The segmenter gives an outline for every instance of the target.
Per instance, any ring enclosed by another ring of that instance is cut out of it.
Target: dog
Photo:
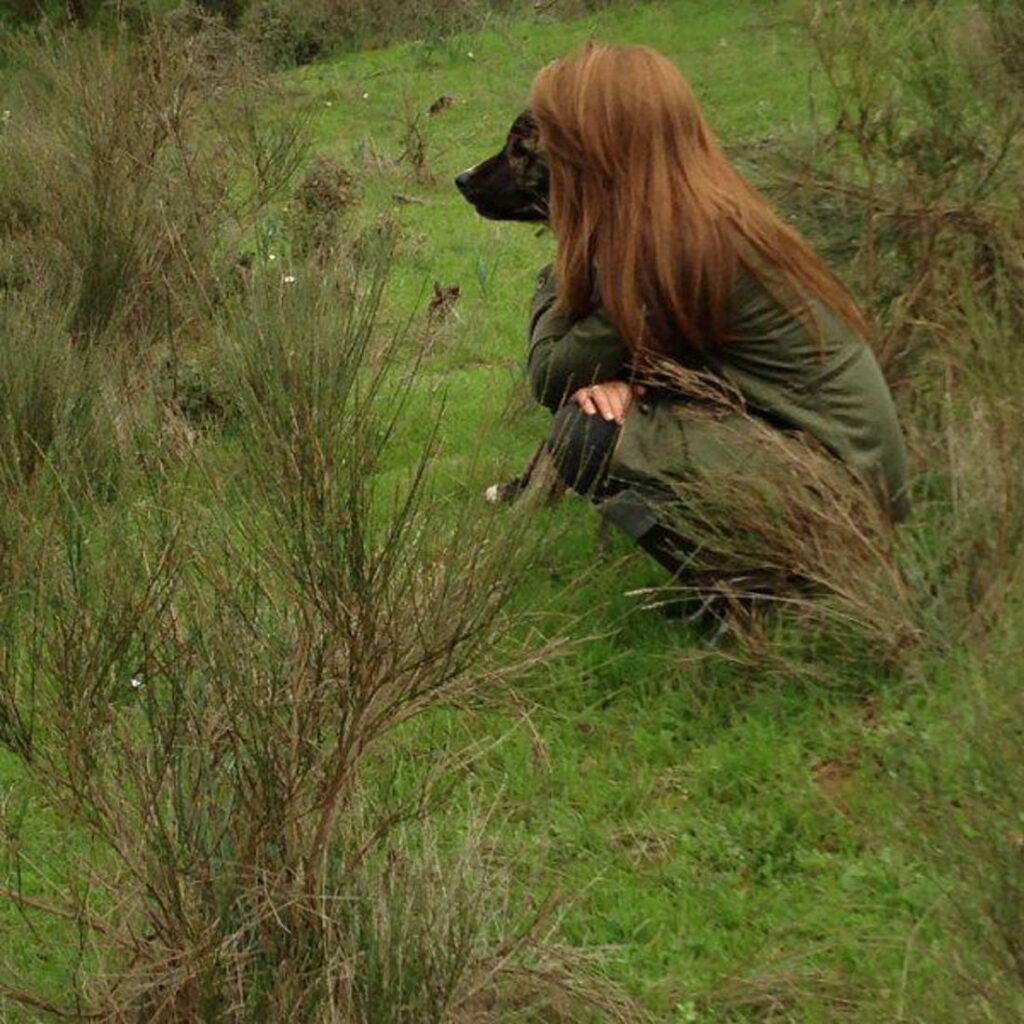
[[[513,122],[504,145],[498,153],[455,177],[455,186],[480,215],[488,219],[542,224],[548,221],[549,199],[549,172],[536,119],[527,111],[520,114]]]
[[[537,123],[530,112],[525,111],[514,120],[503,147],[499,152],[456,176],[454,185],[482,217],[494,220],[546,224],[549,216],[549,172]],[[542,444],[533,455],[524,471],[508,481],[490,486],[485,493],[485,500],[493,505],[514,502],[537,477],[543,477],[542,487],[549,501],[557,500],[564,489],[543,469],[547,452],[546,444]]]

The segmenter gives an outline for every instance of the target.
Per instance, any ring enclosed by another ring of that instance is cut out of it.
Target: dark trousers
[[[591,498],[602,498],[610,485],[607,479],[609,462],[621,429],[617,422],[605,420],[601,415],[587,415],[574,402],[561,407],[555,415],[546,444],[560,478],[569,487],[579,494]]]
[[[615,421],[608,421],[598,414],[588,416],[574,402],[563,406],[556,414],[546,444],[557,472],[563,483],[577,493],[595,501],[612,495],[623,486],[608,476],[609,465],[621,428]],[[684,565],[681,541],[665,526],[655,525],[637,539],[637,543],[673,576],[677,576]]]

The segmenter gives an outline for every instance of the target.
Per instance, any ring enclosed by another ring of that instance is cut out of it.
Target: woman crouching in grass
[[[557,261],[541,273],[531,312],[528,371],[535,396],[556,415],[548,445],[562,481],[598,503],[600,510],[684,583],[700,559],[737,551],[757,532],[769,577],[802,578],[817,574],[805,561],[838,516],[862,517],[846,499],[856,491],[884,524],[908,515],[906,453],[892,398],[866,338],[869,330],[853,299],[806,242],[730,164],[709,129],[689,85],[670,62],[649,48],[592,45],[541,70],[532,85],[530,103],[550,168],[551,225],[557,240]],[[800,511],[778,495],[797,491],[807,507]],[[736,575],[752,567],[750,558],[719,570]]]

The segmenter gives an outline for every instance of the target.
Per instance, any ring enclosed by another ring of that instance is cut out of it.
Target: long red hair
[[[591,45],[546,67],[534,78],[529,105],[539,125],[550,168],[550,219],[558,244],[556,271],[561,307],[582,315],[592,304],[596,288],[608,316],[635,353],[646,349],[671,356],[683,346],[698,348],[717,344],[724,338],[726,310],[740,261],[797,315],[807,316],[807,299],[815,297],[866,336],[868,327],[852,298],[803,238],[780,220],[764,197],[731,165],[710,130],[692,90],[674,64],[647,47]]]

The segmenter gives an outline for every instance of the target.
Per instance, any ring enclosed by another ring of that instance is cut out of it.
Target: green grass
[[[833,1019],[836,978],[844,994],[888,976],[897,982],[908,932],[934,895],[897,847],[898,830],[887,820],[889,798],[872,769],[872,748],[885,746],[889,717],[902,720],[901,695],[868,678],[859,692],[841,693],[759,682],[705,657],[701,642],[685,627],[639,609],[629,590],[659,582],[658,570],[620,541],[589,583],[565,594],[563,585],[596,560],[595,516],[581,501],[569,500],[552,515],[566,534],[556,562],[523,600],[579,617],[593,637],[527,691],[522,720],[511,729],[508,714],[461,715],[418,727],[406,742],[442,742],[502,740],[474,766],[472,791],[498,801],[507,815],[501,843],[522,860],[523,874],[565,896],[564,931],[567,940],[588,947],[615,946],[612,972],[665,1020],[688,1020],[686,1006],[727,979],[776,969],[795,972],[805,993],[799,1020]],[[722,143],[730,147],[766,140],[807,118],[816,101],[810,60],[786,4],[678,2],[615,8],[571,23],[513,24],[431,50],[416,43],[303,69],[284,80],[287,100],[312,108],[318,151],[340,158],[364,179],[364,211],[398,210],[406,241],[389,296],[392,310],[422,316],[432,281],[461,285],[462,297],[426,362],[424,387],[434,384],[445,392],[443,478],[463,494],[519,465],[545,428],[546,413],[530,407],[523,384],[524,320],[536,268],[551,258],[552,240],[524,226],[483,222],[458,196],[450,179],[499,147],[538,67],[588,38],[656,45],[675,60],[693,84]],[[396,157],[406,120],[443,94],[456,97],[456,105],[436,118],[422,118],[432,183],[416,181],[407,167],[377,171],[370,154]],[[396,193],[419,201],[396,206]]]
[[[562,937],[586,948],[611,948],[608,971],[664,1021],[889,1019],[903,985],[912,994],[928,984],[927,942],[937,885],[909,853],[888,767],[893,740],[948,713],[941,670],[928,689],[874,677],[832,688],[764,677],[733,666],[691,628],[644,609],[631,591],[658,583],[660,572],[619,538],[603,556],[596,545],[596,516],[583,502],[568,500],[547,515],[561,538],[557,551],[517,601],[588,638],[520,690],[514,707],[433,713],[395,738],[412,752],[477,743],[483,747],[455,801],[498,803],[497,848],[516,860],[525,885],[562,895]],[[551,257],[552,241],[524,226],[485,223],[460,199],[450,181],[458,171],[497,150],[539,66],[588,38],[654,44],[679,62],[727,148],[769,139],[821,107],[809,56],[784,2],[679,2],[618,6],[570,23],[502,22],[489,32],[433,45],[413,43],[304,68],[281,79],[281,109],[311,110],[317,151],[341,159],[361,181],[360,222],[388,213],[399,217],[403,238],[386,306],[390,320],[424,326],[431,283],[459,284],[463,295],[425,356],[398,457],[418,451],[439,402],[444,403],[437,487],[451,493],[452,516],[501,515],[476,500],[484,485],[519,467],[545,429],[546,413],[530,406],[523,381],[525,313],[536,269]],[[40,931],[8,908],[0,912],[0,931],[22,967],[57,987],[70,959],[59,929]],[[61,824],[39,815],[25,851],[38,892],[67,835]],[[427,142],[429,182],[396,162],[409,118],[419,113]],[[0,758],[0,794],[13,801],[22,790],[20,770]],[[435,119],[425,117],[426,106],[445,93],[457,103]],[[790,1017],[755,1016],[775,992]],[[287,273],[287,251],[268,246]]]

